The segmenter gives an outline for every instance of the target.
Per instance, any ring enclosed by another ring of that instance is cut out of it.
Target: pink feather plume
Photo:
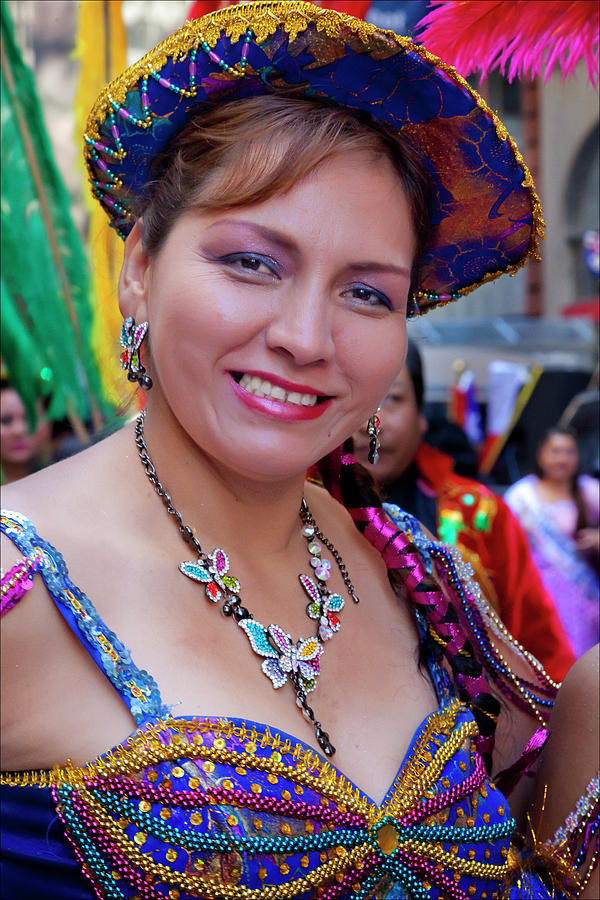
[[[496,68],[511,81],[529,74],[532,78],[540,74],[543,68],[546,82],[557,62],[561,67],[563,79],[574,72],[581,59],[585,59],[589,79],[594,86],[598,84],[600,11],[598,0],[430,0],[431,11],[417,25],[418,39],[433,53],[453,65],[463,77],[478,71],[483,77]]]

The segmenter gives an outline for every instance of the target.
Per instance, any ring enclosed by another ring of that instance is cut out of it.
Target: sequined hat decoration
[[[146,199],[152,160],[208,99],[229,101],[287,87],[303,88],[307,97],[323,98],[366,113],[403,133],[420,150],[431,179],[431,235],[423,259],[420,282],[412,303],[419,312],[448,303],[506,272],[514,273],[532,256],[539,260],[538,245],[543,236],[544,221],[532,179],[512,138],[487,104],[455,70],[409,39],[334,10],[287,0],[266,0],[221,9],[188,23],[105,87],[91,111],[85,136],[85,154],[92,190],[105,209],[118,233],[125,238],[135,223],[130,198]]]

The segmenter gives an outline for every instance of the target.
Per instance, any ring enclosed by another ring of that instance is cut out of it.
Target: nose
[[[334,305],[326,290],[316,285],[303,288],[299,284],[279,298],[277,308],[266,330],[266,339],[269,347],[292,358],[297,366],[307,366],[330,361],[334,355],[335,349],[333,330],[333,319]]]

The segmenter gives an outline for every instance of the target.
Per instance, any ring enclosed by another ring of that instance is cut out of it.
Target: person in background
[[[428,423],[423,414],[424,381],[421,357],[415,342],[409,341],[406,362],[385,398],[381,410],[381,443],[378,462],[373,471],[383,489],[386,500],[413,515],[440,540],[457,546],[465,560],[471,564],[482,590],[512,635],[541,661],[553,678],[562,679],[575,658],[551,597],[544,587],[528,546],[527,539],[518,521],[504,502],[482,483],[455,473],[452,457],[423,442]],[[362,430],[354,436],[355,452],[359,461],[366,462],[370,437]]]
[[[0,457],[1,483],[5,484],[22,478],[48,463],[50,454],[51,424],[45,419],[42,408],[38,409],[38,419],[36,427],[32,432],[30,429],[24,404],[19,394],[11,384],[7,377],[3,375],[0,382]]]
[[[553,598],[576,654],[581,655],[598,641],[599,619],[598,597],[599,593],[598,565],[600,542],[600,484],[597,479],[579,473],[579,456],[576,438],[569,429],[553,428],[544,434],[538,446],[535,471],[514,484],[505,495],[506,502],[518,517],[527,534],[533,556],[539,568],[546,588]]]

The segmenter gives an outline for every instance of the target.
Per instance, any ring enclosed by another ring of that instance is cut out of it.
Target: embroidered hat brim
[[[430,212],[432,225],[415,299],[421,312],[456,299],[506,272],[513,273],[531,256],[539,260],[538,245],[543,236],[544,221],[532,179],[512,138],[486,103],[454,69],[408,39],[345,14],[307,2],[261,1],[218,10],[186,24],[105,88],[92,108],[85,137],[85,155],[93,192],[102,203],[118,233],[125,238],[133,226],[132,196],[143,201],[149,189],[152,161],[205,101],[232,100],[288,87],[362,111],[404,133],[419,148],[431,178]]]

